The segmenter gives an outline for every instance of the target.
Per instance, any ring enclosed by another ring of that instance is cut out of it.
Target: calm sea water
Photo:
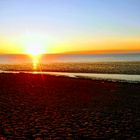
[[[140,61],[140,53],[132,53],[128,54],[77,54],[79,55],[73,54],[74,55],[70,54],[65,55],[59,54],[53,54],[43,55],[41,59],[40,58],[40,63],[47,64],[45,63],[56,62],[104,62],[121,61]],[[31,63],[32,61],[30,57],[26,55],[0,55],[0,64],[12,64]]]
[[[32,63],[32,59],[28,56],[24,55],[1,55],[0,58],[0,71],[1,73],[6,72],[14,73],[29,72],[36,74],[37,73],[47,74],[60,75],[72,77],[84,77],[94,79],[99,79],[110,80],[121,81],[136,82],[140,82],[140,56],[139,52],[134,54],[110,54],[90,55],[44,55],[40,61],[40,65],[38,65],[35,70]],[[50,72],[52,73],[47,73]]]

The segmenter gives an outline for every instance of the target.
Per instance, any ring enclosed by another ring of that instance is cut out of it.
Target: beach
[[[1,73],[0,76],[0,139],[5,140],[49,140],[53,139],[57,140],[66,139],[70,140],[89,139],[140,139],[140,93],[139,95],[140,87],[140,83],[126,83],[116,82],[101,80],[92,80],[84,78],[76,78],[60,76],[56,76],[39,74],[34,74],[20,73],[16,74]]]

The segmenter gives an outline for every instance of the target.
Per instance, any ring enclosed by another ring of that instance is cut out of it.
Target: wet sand
[[[75,140],[84,139],[140,139],[140,84],[121,83],[105,81],[101,81],[84,79],[79,79],[66,77],[46,75],[20,74],[0,74],[0,139],[5,140],[44,140],[53,139],[57,140],[66,139],[70,140],[73,139]]]

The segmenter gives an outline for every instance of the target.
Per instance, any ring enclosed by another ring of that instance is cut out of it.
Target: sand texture
[[[58,140],[65,140],[96,139],[140,139],[140,84],[119,83],[115,82],[101,81],[96,81],[84,79],[80,79],[64,77],[60,77],[45,75],[21,74],[0,74],[0,140],[49,140],[53,139]]]

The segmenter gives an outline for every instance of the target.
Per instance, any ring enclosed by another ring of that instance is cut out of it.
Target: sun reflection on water
[[[42,56],[38,55],[32,55],[32,58],[33,70],[38,70],[39,66],[40,57]]]

